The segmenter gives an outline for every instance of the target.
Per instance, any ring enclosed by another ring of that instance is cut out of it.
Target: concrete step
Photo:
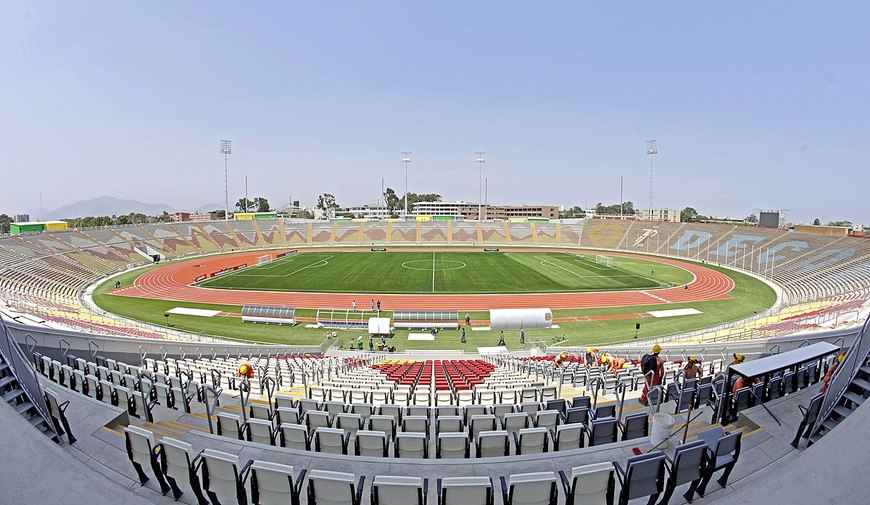
[[[30,409],[34,407],[34,406],[31,402],[27,401],[26,401],[22,403],[14,406],[15,409],[18,414],[22,415]]]
[[[16,387],[16,388],[3,394],[2,396],[3,400],[7,402],[7,403],[11,403],[14,399],[20,396],[25,394],[24,390]]]
[[[865,398],[862,396],[850,391],[848,391],[844,394],[844,398],[850,401],[859,406],[864,402]]]
[[[822,423],[822,425],[825,429],[829,431],[835,428],[839,423],[840,422],[832,419],[828,419]]]
[[[842,405],[837,405],[832,411],[843,418],[847,417],[853,412],[850,409]]]
[[[870,392],[870,383],[866,380],[858,378],[856,378],[852,381],[852,385],[853,385],[857,386],[865,391]]]
[[[0,379],[0,388],[2,388],[10,385],[17,382],[17,380],[14,375],[9,375]]]

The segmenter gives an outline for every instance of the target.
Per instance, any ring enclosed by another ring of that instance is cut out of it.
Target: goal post
[[[613,259],[614,258],[606,256],[602,255],[595,255],[595,261],[596,263],[605,267],[612,267],[612,263]]]
[[[272,260],[272,256],[270,255],[264,255],[257,258],[257,264],[258,266],[270,263]]]

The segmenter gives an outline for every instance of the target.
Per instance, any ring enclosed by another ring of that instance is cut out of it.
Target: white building
[[[679,222],[681,221],[681,215],[679,210],[673,209],[651,209],[643,209],[641,212],[641,219],[647,221],[656,221]]]

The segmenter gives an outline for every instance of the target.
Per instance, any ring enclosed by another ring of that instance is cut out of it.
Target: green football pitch
[[[640,259],[613,256],[611,267],[596,263],[596,254],[580,254],[560,252],[306,252],[286,256],[262,265],[246,268],[233,273],[200,282],[199,286],[211,288],[283,291],[344,293],[349,292],[414,294],[489,293],[539,293],[651,289],[689,283],[693,275],[684,269]]]

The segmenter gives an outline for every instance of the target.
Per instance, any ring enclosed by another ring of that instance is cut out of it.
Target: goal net
[[[595,255],[595,263],[606,267],[612,267],[612,264],[613,258],[611,257],[600,255]]]
[[[270,263],[272,260],[272,256],[270,255],[265,255],[257,258],[257,264],[258,266]]]

